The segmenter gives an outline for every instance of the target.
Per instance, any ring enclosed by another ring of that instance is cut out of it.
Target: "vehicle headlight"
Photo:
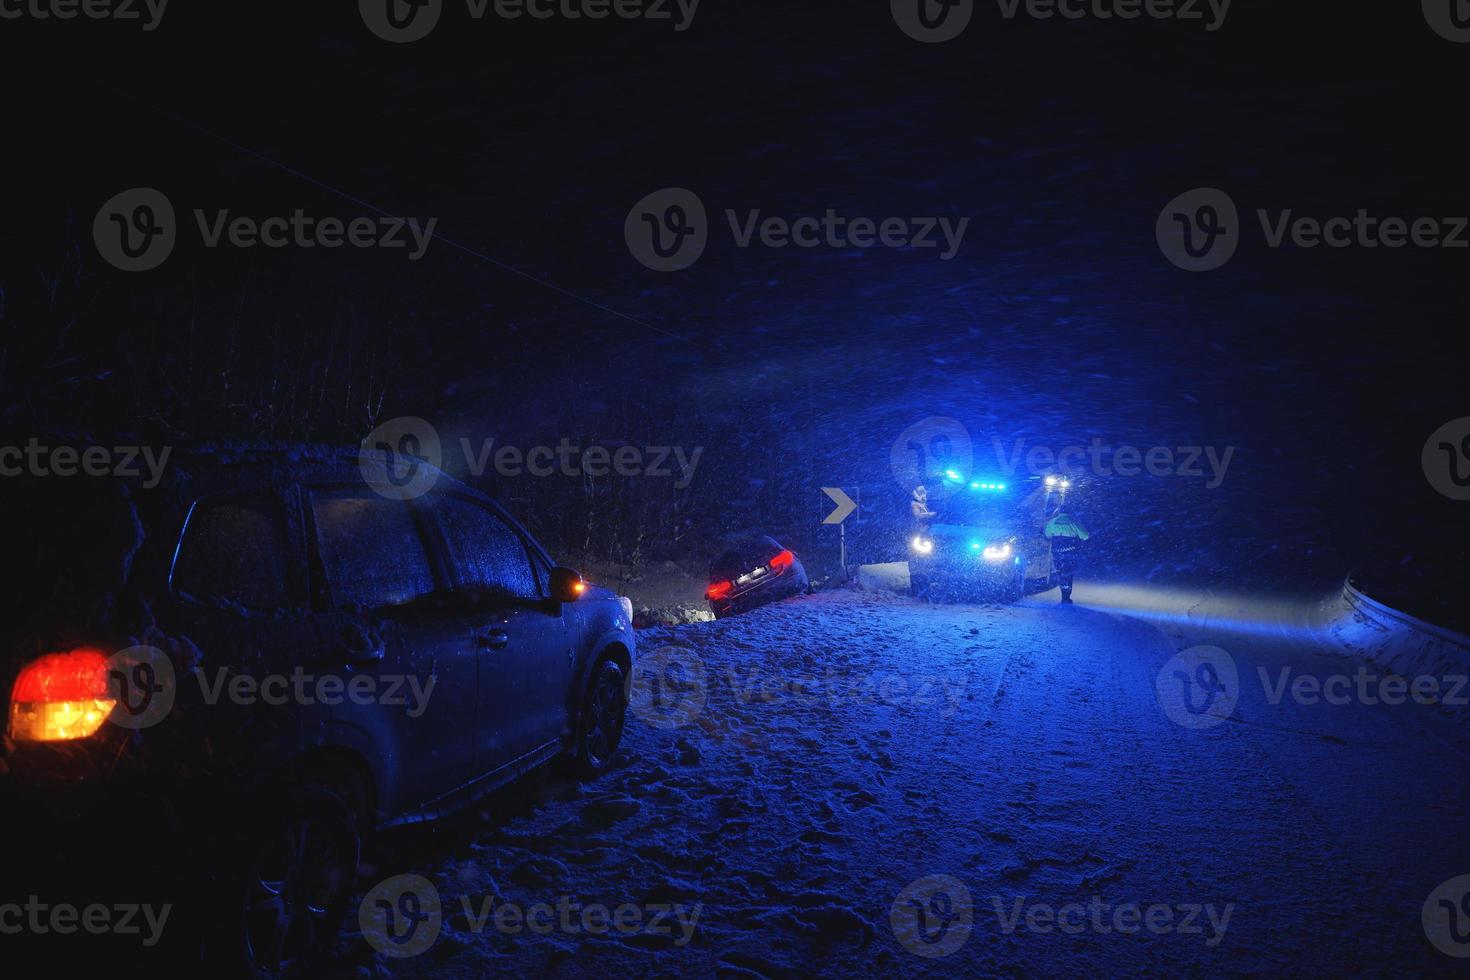
[[[1002,561],[1011,558],[1013,554],[1013,547],[1011,543],[1006,542],[999,544],[991,545],[986,547],[983,552],[983,557],[988,561]]]
[[[914,552],[921,555],[927,555],[932,553],[934,549],[934,545],[933,540],[920,535],[915,535],[911,542],[911,546]]]

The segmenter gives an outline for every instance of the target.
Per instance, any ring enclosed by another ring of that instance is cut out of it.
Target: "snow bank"
[[[907,562],[892,562],[888,563],[860,565],[857,580],[862,588],[881,591],[890,591],[907,594],[910,589],[909,567]]]
[[[635,627],[684,625],[714,620],[704,596],[708,581],[671,561],[634,565],[622,564],[587,558],[578,563],[579,570],[591,581],[628,597],[633,603]]]

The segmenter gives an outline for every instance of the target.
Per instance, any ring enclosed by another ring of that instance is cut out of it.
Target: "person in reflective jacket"
[[[1077,555],[1082,545],[1089,537],[1089,531],[1075,518],[1060,509],[1046,522],[1043,535],[1052,542],[1052,555],[1062,595],[1061,602],[1070,605]]]
[[[930,521],[937,516],[935,512],[929,509],[927,502],[927,489],[923,484],[915,488],[911,505],[911,513],[917,529],[921,533],[926,530]]]

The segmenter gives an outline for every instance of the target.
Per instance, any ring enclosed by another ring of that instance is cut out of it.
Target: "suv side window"
[[[321,562],[335,604],[354,605],[369,609],[406,603],[435,591],[436,585],[430,559],[409,503],[359,491],[313,489],[310,498]]]
[[[237,497],[206,499],[196,502],[188,517],[172,568],[171,583],[177,592],[199,600],[226,600],[247,608],[261,610],[279,609],[297,605],[289,584],[292,578],[289,540],[284,503],[270,493]]]
[[[461,585],[482,588],[514,598],[533,599],[542,597],[542,591],[535,576],[527,547],[513,528],[496,513],[476,501],[450,494],[442,494],[436,498],[435,511]]]

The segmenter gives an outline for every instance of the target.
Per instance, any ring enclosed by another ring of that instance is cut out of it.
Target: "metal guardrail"
[[[1353,607],[1371,618],[1390,621],[1383,625],[1399,624],[1470,651],[1470,637],[1452,630],[1429,623],[1373,599],[1356,588],[1349,578],[1344,580],[1343,593]]]

